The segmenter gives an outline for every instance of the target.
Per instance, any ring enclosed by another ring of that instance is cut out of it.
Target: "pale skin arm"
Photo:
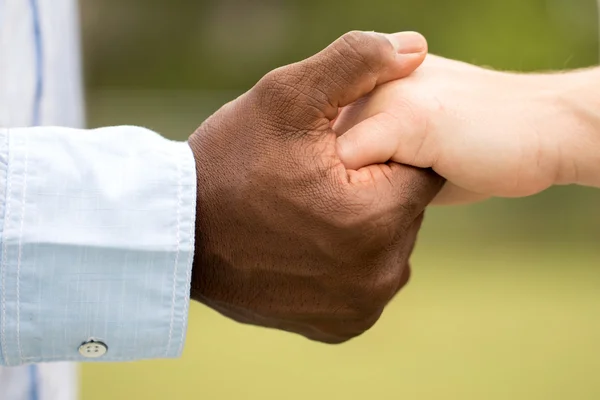
[[[557,81],[557,88],[556,101],[565,112],[566,116],[564,122],[557,118],[557,123],[562,122],[565,135],[562,139],[561,143],[564,148],[560,169],[561,173],[556,184],[574,183],[587,186],[600,187],[600,67],[556,75],[540,75],[536,76],[544,83],[549,85],[553,79]]]
[[[422,67],[409,77],[380,87],[368,98],[343,109],[334,127],[339,134],[338,149],[341,158],[347,167],[357,169],[370,164],[392,161],[432,169],[449,181],[435,201],[439,204],[469,203],[491,197],[521,197],[538,193],[553,185],[574,184],[600,187],[600,68],[561,73],[525,74],[498,72],[435,56],[429,56]]]

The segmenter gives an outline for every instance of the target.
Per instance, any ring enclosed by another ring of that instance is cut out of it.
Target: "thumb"
[[[307,67],[311,67],[314,72],[322,75],[318,82],[321,90],[326,94],[329,104],[335,107],[343,107],[357,100],[370,92],[377,86],[387,82],[408,76],[422,64],[427,54],[427,41],[421,34],[414,32],[405,32],[390,34],[383,34],[371,32],[349,32],[321,52],[305,61]]]
[[[424,60],[427,52],[427,42],[423,36],[415,32],[405,32],[385,35],[378,33],[354,31],[345,34],[321,52],[303,61],[277,69],[266,75],[259,84],[259,89],[264,91],[269,99],[278,103],[282,109],[294,109],[301,112],[294,113],[304,124],[314,122],[325,117],[330,120],[335,119],[339,109],[357,100],[372,91],[377,85],[407,76],[419,67]]]
[[[428,141],[425,132],[426,121],[417,113],[410,112],[395,114],[383,112],[367,117],[349,129],[337,138],[337,153],[346,168],[355,170],[373,164],[385,163],[391,160],[400,163],[422,168],[432,168],[435,155],[435,147]],[[360,114],[358,118],[365,117]]]

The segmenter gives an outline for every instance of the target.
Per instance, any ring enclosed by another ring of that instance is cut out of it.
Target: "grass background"
[[[292,335],[236,324],[199,305],[192,305],[187,343],[183,359],[119,364],[86,364],[83,369],[83,399],[167,399],[176,398],[231,399],[503,399],[600,399],[599,369],[600,305],[598,298],[600,283],[600,253],[595,245],[552,246],[537,248],[500,243],[488,248],[466,244],[451,249],[427,240],[427,232],[436,228],[435,216],[430,216],[414,260],[414,274],[411,283],[390,306],[379,323],[365,335],[341,346],[320,345]]]

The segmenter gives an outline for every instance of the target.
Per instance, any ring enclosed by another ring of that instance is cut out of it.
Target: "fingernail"
[[[420,34],[416,32],[402,32],[400,33],[390,34],[386,35],[388,39],[392,44],[394,48],[398,54],[410,54],[421,53],[427,50],[427,42],[425,38]]]

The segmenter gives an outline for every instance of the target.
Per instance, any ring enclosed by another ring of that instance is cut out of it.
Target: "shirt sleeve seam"
[[[5,191],[3,224],[2,229],[2,252],[0,261],[1,283],[1,291],[2,295],[0,300],[1,306],[1,310],[0,345],[0,352],[3,359],[2,360],[5,365],[10,365],[7,353],[6,338],[6,287],[7,271],[6,271],[8,263],[7,256],[7,244],[6,231],[8,218],[10,217],[10,199],[12,192],[12,184],[11,163],[10,161],[11,155],[9,143],[10,129],[6,127],[6,141],[5,145],[7,158],[6,159],[6,176]]]
[[[184,295],[182,311],[181,326],[181,333],[180,342],[177,350],[177,354],[179,357],[182,353],[185,341],[186,331],[186,323],[188,318],[190,295],[192,269],[193,261],[195,238],[195,227],[196,193],[197,189],[195,184],[196,180],[196,170],[195,161],[189,147],[186,142],[184,149],[185,154],[181,155],[183,160],[187,160],[189,169],[192,186],[191,187],[193,200],[190,205],[192,217],[190,219],[190,228],[188,233],[189,237],[188,236],[190,247],[188,250],[188,258],[186,262],[186,286],[184,290]]]
[[[16,311],[16,324],[17,334],[16,339],[17,343],[17,347],[20,363],[23,363],[23,355],[21,343],[20,320],[20,306],[21,301],[20,294],[20,277],[22,258],[22,250],[23,234],[25,215],[26,194],[27,188],[28,169],[29,159],[29,135],[25,135],[24,144],[24,161],[23,184],[21,204],[21,210],[19,232],[17,266],[16,294],[17,298]]]
[[[167,344],[165,350],[165,357],[167,357],[169,353],[172,341],[175,318],[175,313],[177,289],[177,276],[181,245],[181,215],[183,191],[182,182],[182,164],[176,151],[175,154],[177,173],[177,200],[178,198],[176,216],[176,249],[173,270],[173,281],[172,294],[170,326]]]

